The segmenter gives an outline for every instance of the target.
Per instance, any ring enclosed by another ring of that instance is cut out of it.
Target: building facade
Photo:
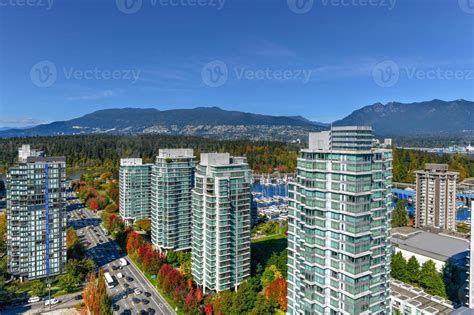
[[[467,267],[469,271],[467,277],[467,294],[466,296],[468,300],[467,304],[469,308],[474,309],[474,225],[471,220],[470,233],[470,238],[469,253]],[[471,203],[471,214],[474,213],[474,203]]]
[[[142,219],[151,218],[151,178],[152,164],[143,164],[142,159],[138,158],[127,158],[120,160],[119,181],[119,206],[120,216],[124,219],[127,224],[132,224],[135,220]]]
[[[33,155],[29,156],[29,145],[20,148],[18,163],[9,169],[6,180],[7,222],[7,241],[8,271],[15,278],[32,280],[60,274],[64,272],[67,260],[66,247],[66,231],[67,225],[66,202],[66,159],[62,157],[44,157],[37,151],[33,151]]]
[[[197,284],[202,286],[204,292],[215,291],[217,292],[237,287],[244,279],[250,276],[250,238],[251,212],[251,171],[244,157],[232,157],[227,153],[201,154],[200,164],[196,166],[195,185],[192,194],[193,226],[192,233],[192,275]]]
[[[185,250],[191,248],[191,228],[192,222],[191,199],[191,190],[193,189],[194,181],[195,160],[192,149],[160,149],[155,163],[152,168],[152,232],[151,230],[153,244],[163,250],[171,249],[176,250]]]
[[[448,164],[426,164],[423,170],[415,172],[416,177],[415,227],[433,227],[441,229],[454,231],[456,228],[456,183],[459,173],[448,171]]]
[[[298,159],[296,179],[289,184],[288,277],[288,314],[389,314],[390,300],[389,276],[391,251],[390,238],[391,210],[389,205],[391,201],[390,192],[392,176],[392,150],[375,148],[371,127],[357,126],[334,127],[329,131],[309,134],[309,149],[302,150]]]

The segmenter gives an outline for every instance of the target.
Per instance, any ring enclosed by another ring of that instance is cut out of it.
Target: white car
[[[117,279],[118,277],[119,279],[123,278],[123,274],[122,273],[118,273],[117,275]]]
[[[142,293],[143,292],[139,289],[137,287],[134,291],[135,294],[138,295]]]
[[[55,298],[51,299],[45,301],[45,306],[58,304],[60,301]]]
[[[28,303],[35,303],[40,301],[40,298],[37,296],[32,296],[34,297],[30,297],[28,300]]]
[[[120,265],[123,266],[127,266],[128,263],[126,259],[124,258],[120,258],[119,261]]]

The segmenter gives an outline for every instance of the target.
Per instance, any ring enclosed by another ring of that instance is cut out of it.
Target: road
[[[74,209],[69,212],[70,217],[69,222],[76,230],[79,238],[86,248],[86,254],[94,260],[98,266],[111,274],[116,284],[113,288],[108,289],[113,305],[119,309],[114,311],[115,314],[126,314],[127,310],[131,311],[131,314],[154,314],[174,314],[175,312],[138,269],[130,262],[129,258],[119,253],[118,246],[115,241],[108,237],[100,225],[101,221],[97,214],[85,208],[80,209]],[[121,269],[117,269],[120,265],[118,260],[123,257],[128,261],[128,265]],[[127,295],[127,289],[135,289],[138,288],[142,293],[138,295],[132,292]],[[125,278],[118,279],[117,273],[122,273]],[[137,297],[140,301],[135,303],[131,300]],[[144,299],[149,302],[145,305]]]
[[[80,297],[81,293],[75,293],[62,296],[57,298],[61,303],[51,306],[51,308],[48,306],[44,306],[44,301],[42,301],[35,303],[21,305],[13,307],[9,307],[0,311],[1,315],[31,314],[40,314],[46,312],[72,307],[81,302],[82,297]]]

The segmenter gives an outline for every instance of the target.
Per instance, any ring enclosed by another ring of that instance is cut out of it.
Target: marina
[[[264,216],[271,220],[277,221],[286,220],[288,216],[288,191],[287,178],[273,181],[267,179],[260,181],[261,180],[255,181],[252,185],[252,195],[257,207],[257,212],[259,216]]]

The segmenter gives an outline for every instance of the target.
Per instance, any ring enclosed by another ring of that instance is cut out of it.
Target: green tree
[[[31,286],[31,295],[33,296],[37,296],[41,297],[43,295],[46,288],[46,284],[39,280],[36,280]]]
[[[239,287],[237,291],[233,296],[232,308],[229,311],[230,314],[248,314],[254,307],[257,297],[258,292],[256,290],[255,282],[244,281]]]
[[[75,277],[71,274],[68,273],[61,275],[58,277],[59,281],[58,282],[58,286],[63,290],[69,293],[75,291],[73,290],[79,286],[80,286],[81,282],[78,278]]]
[[[92,272],[95,268],[96,267],[95,263],[92,259],[88,258],[80,260],[72,259],[68,260],[67,264],[66,265],[66,273],[77,279],[78,282],[80,283],[84,281],[88,273]]]
[[[288,269],[287,264],[287,260],[288,253],[287,249],[282,250],[284,251],[278,252],[274,252],[267,262],[267,266],[274,265],[276,266],[279,271],[281,271],[283,277],[287,279],[287,273]]]
[[[171,250],[169,250],[166,255],[166,262],[171,265],[176,266],[178,263],[178,257],[175,251]]]
[[[420,265],[418,261],[415,256],[411,256],[407,263],[407,267],[406,269],[407,279],[410,283],[415,285],[419,285],[420,277]]]
[[[257,294],[257,299],[255,303],[255,307],[251,310],[249,314],[252,315],[271,315],[275,314],[279,307],[278,303],[273,299],[268,299],[262,294]]]
[[[409,221],[409,219],[406,207],[408,201],[401,199],[400,198],[397,202],[396,206],[392,213],[392,227],[398,227],[407,226]]]
[[[423,264],[421,268],[420,277],[420,283],[422,287],[428,294],[435,295],[445,298],[447,297],[445,286],[441,275],[436,269],[435,263],[431,260],[429,260]]]
[[[111,300],[107,293],[105,293],[100,300],[100,315],[112,315],[113,313],[111,307]]]
[[[407,263],[401,252],[397,252],[392,256],[391,263],[391,276],[395,279],[405,282],[407,281]]]

